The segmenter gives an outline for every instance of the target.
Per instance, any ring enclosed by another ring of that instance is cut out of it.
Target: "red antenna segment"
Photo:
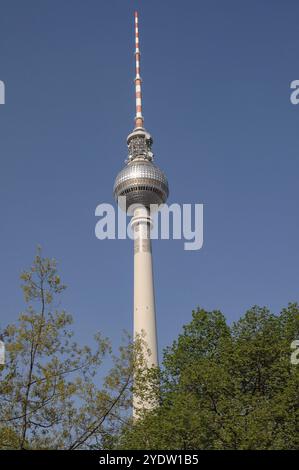
[[[141,82],[142,82],[140,74],[140,56],[139,41],[138,18],[138,14],[135,10],[135,58],[136,70],[135,83],[136,105],[135,128],[142,127],[143,129],[144,121],[142,114],[142,101]]]

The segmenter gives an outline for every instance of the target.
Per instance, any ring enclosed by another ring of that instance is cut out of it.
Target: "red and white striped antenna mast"
[[[135,58],[136,70],[135,83],[136,105],[135,128],[143,128],[144,124],[144,121],[142,113],[142,99],[141,82],[142,82],[140,74],[140,55],[139,40],[138,17],[138,13],[139,12],[135,11]]]

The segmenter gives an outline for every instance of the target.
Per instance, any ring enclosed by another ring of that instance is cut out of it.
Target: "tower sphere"
[[[159,205],[166,202],[169,192],[167,179],[165,175],[153,162],[153,155],[151,151],[152,139],[149,133],[140,128],[134,130],[128,137],[127,141],[129,150],[129,155],[126,166],[119,172],[115,180],[113,192],[117,202],[120,195],[126,197],[126,207],[121,206],[124,210],[128,210],[131,205],[139,204],[148,207],[152,204]]]

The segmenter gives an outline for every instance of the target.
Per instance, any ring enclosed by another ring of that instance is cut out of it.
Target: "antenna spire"
[[[135,83],[136,105],[135,128],[139,128],[139,127],[143,128],[144,120],[142,114],[142,101],[141,82],[142,82],[140,74],[140,56],[139,41],[138,18],[138,13],[139,12],[135,11],[135,60],[136,70]]]

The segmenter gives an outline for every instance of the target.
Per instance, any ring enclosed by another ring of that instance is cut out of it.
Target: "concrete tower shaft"
[[[146,355],[146,365],[149,367],[158,365],[157,331],[156,328],[155,302],[153,275],[153,269],[151,243],[150,233],[152,222],[148,209],[144,208],[137,208],[134,213],[131,223],[134,235],[134,334],[135,340],[138,335],[145,334],[145,341],[150,352],[150,355]]]
[[[143,365],[147,368],[158,367],[158,352],[154,289],[153,268],[151,244],[150,232],[152,225],[152,220],[148,209],[144,207],[140,207],[135,209],[131,224],[134,235],[134,341],[142,340],[142,355]],[[133,393],[133,417],[138,418],[139,410],[149,410],[158,404],[156,400],[141,399],[139,393]],[[140,382],[137,381],[139,386]]]

